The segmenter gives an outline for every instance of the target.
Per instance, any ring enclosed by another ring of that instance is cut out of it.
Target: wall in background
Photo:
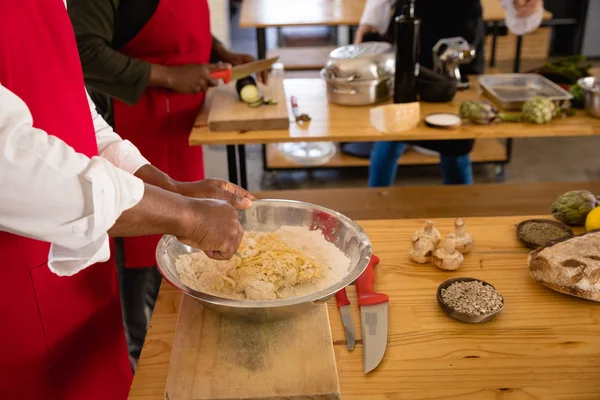
[[[211,14],[211,28],[213,35],[229,47],[230,45],[229,20],[229,1],[221,0],[208,0]]]

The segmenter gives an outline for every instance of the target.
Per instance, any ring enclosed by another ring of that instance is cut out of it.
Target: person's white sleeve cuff
[[[360,25],[369,25],[375,27],[379,33],[383,35],[387,32],[391,17],[392,0],[367,0],[360,21]]]
[[[130,141],[122,139],[102,117],[98,114],[95,106],[88,94],[87,98],[92,118],[98,146],[98,152],[101,157],[108,160],[114,165],[132,174],[145,165],[149,164],[149,162]]]
[[[517,13],[512,0],[502,0],[502,3],[505,10],[505,23],[507,28],[515,35],[520,36],[529,33],[538,29],[542,22],[543,21],[544,7],[539,7],[534,14],[526,18],[521,18],[517,17]]]
[[[142,199],[144,192],[144,183],[138,178],[129,173],[110,165],[108,161],[95,156],[91,165],[82,177],[90,186],[92,212],[80,220],[73,227],[74,240],[67,246],[53,244],[50,250],[48,267],[57,275],[66,276],[72,275],[92,264],[105,261],[109,258],[108,236],[106,232],[112,227],[122,212],[133,207]]]

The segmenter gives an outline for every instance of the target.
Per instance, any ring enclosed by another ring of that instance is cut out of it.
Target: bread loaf
[[[529,257],[528,262],[530,275],[538,282],[558,292],[595,301],[600,302],[600,231],[593,231],[576,237],[554,241],[532,252]]]

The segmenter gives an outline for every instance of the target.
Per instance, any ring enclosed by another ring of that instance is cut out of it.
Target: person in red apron
[[[69,12],[76,36],[86,83],[99,110],[122,137],[134,143],[151,163],[178,181],[196,181],[204,178],[202,148],[188,146],[188,137],[205,97],[205,90],[218,83],[210,77],[211,63],[224,62],[235,65],[253,60],[251,56],[229,52],[211,33],[209,8],[206,0],[70,0]],[[160,284],[160,275],[156,272],[154,250],[160,237],[126,238],[116,243],[122,252],[117,259],[125,325],[133,365],[139,355],[148,324],[147,310],[153,308]]]
[[[97,116],[92,113],[86,95],[75,40],[63,0],[0,0],[0,189],[0,272],[4,283],[0,298],[0,400],[126,400],[132,377],[122,325],[115,267],[108,246],[107,229],[115,235],[171,233],[217,259],[233,256],[241,237],[241,229],[235,208],[217,200],[195,200],[151,186],[127,172],[126,164],[143,158],[132,145],[128,157],[120,159],[122,169],[108,159],[128,146],[106,126],[96,127]],[[149,166],[144,171],[156,181],[165,175]],[[200,194],[200,185],[189,184],[187,188]],[[208,243],[199,238],[212,235]]]

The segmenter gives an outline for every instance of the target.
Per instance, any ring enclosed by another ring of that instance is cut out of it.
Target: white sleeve
[[[544,12],[543,1],[541,7],[531,16],[524,18],[517,17],[517,13],[512,0],[502,0],[502,4],[505,10],[505,23],[507,28],[515,35],[520,36],[529,33],[538,29],[542,22]]]
[[[144,185],[141,180],[117,167],[102,157],[89,158],[77,152],[63,141],[33,126],[32,116],[26,104],[17,96],[0,84],[0,230],[44,241],[50,242],[49,267],[57,275],[71,275],[94,263],[107,260],[110,254],[107,231],[115,222],[122,212],[132,207],[140,201],[144,192]]]
[[[380,34],[384,34],[387,32],[391,17],[391,11],[394,0],[367,0],[360,21],[360,25],[369,25],[375,27]]]
[[[93,102],[88,94],[87,98],[91,113],[98,146],[98,150],[99,156],[106,159],[116,166],[132,174],[136,172],[141,167],[150,163],[141,154],[137,148],[129,140],[123,140],[118,134],[114,132],[111,126],[99,115]]]

